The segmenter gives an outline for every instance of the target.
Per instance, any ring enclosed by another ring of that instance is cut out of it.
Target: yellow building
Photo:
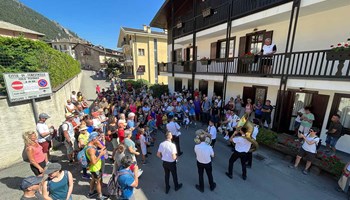
[[[122,48],[124,55],[125,60],[124,65],[124,72],[121,77],[125,79],[144,79],[148,81],[153,84],[156,83],[163,84],[161,83],[168,84],[168,76],[159,76],[158,63],[167,62],[167,32],[160,32],[152,31],[149,26],[144,25],[144,29],[135,29],[131,28],[121,27],[118,42],[118,48]]]

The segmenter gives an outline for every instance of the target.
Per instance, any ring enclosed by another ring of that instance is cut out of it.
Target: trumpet
[[[210,145],[212,141],[211,136],[210,134],[202,129],[200,129],[195,132],[196,136],[195,135],[194,141],[196,144],[200,144],[201,142],[200,137],[204,135],[205,137],[205,143],[209,145]]]

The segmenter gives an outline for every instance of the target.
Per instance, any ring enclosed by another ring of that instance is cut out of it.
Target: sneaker
[[[233,178],[232,174],[230,174],[227,172],[225,172],[226,176],[228,176],[231,180]]]
[[[304,175],[308,175],[308,174],[307,170],[303,170],[302,172]]]
[[[109,198],[103,195],[98,197],[95,199],[100,200],[105,200]]]
[[[91,193],[89,192],[87,196],[88,198],[92,198],[97,195],[97,191],[95,190]]]
[[[82,178],[82,179],[89,180],[90,180],[90,175],[86,174],[85,176],[83,173]]]
[[[293,165],[292,165],[287,166],[292,169],[293,169],[297,168]]]

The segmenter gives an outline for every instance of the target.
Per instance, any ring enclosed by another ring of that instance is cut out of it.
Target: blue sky
[[[80,37],[89,41],[96,45],[102,45],[106,47],[116,49],[116,46],[121,25],[122,26],[143,29],[142,24],[149,24],[165,0],[20,0],[22,3],[50,19],[56,21],[65,27],[77,33]]]

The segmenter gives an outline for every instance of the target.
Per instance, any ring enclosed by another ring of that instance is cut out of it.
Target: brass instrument
[[[245,113],[241,118],[238,123],[236,129],[238,132],[243,127],[247,129],[247,130],[244,137],[243,135],[244,139],[245,138],[250,142],[252,143],[251,149],[248,151],[251,152],[256,151],[258,149],[259,145],[256,140],[252,138],[252,134],[254,129],[254,124],[250,121],[249,120],[249,114],[247,113]]]
[[[200,144],[201,142],[199,138],[201,135],[205,135],[205,143],[209,145],[210,145],[212,141],[211,136],[210,134],[202,129],[200,129],[195,132],[196,136],[194,139],[194,140],[196,144]]]

